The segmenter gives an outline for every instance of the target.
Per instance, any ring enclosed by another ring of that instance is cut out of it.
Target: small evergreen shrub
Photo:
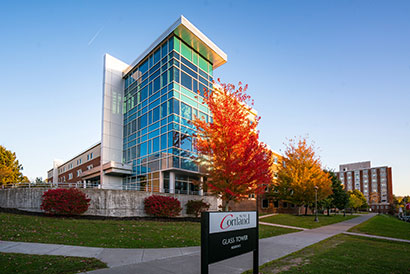
[[[202,212],[208,210],[210,206],[210,204],[205,202],[202,200],[189,200],[186,205],[187,209],[187,214],[191,214],[197,216],[195,217],[199,217],[201,213]]]
[[[50,189],[42,194],[42,200],[41,209],[50,214],[75,215],[79,215],[84,213],[88,209],[91,199],[88,199],[86,195],[81,191],[75,188],[70,188],[68,189]]]
[[[182,209],[181,206],[180,201],[177,199],[172,197],[156,195],[152,195],[144,199],[144,208],[147,214],[159,217],[174,217],[179,215]]]

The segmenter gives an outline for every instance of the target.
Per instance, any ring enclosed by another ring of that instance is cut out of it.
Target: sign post
[[[253,252],[253,273],[257,274],[259,269],[259,254],[258,219],[258,213],[255,211],[242,211],[240,212],[202,212],[201,221],[201,274],[209,274],[209,264],[210,264],[236,256],[249,252]]]

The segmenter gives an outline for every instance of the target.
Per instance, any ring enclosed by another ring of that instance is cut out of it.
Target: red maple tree
[[[199,155],[199,161],[202,168],[206,168],[208,179],[205,184],[208,190],[220,195],[224,203],[223,209],[227,212],[230,200],[236,202],[250,194],[258,194],[264,190],[264,185],[272,183],[273,175],[271,167],[273,158],[270,151],[265,144],[259,141],[259,134],[256,128],[260,119],[253,112],[250,96],[246,94],[247,86],[240,83],[237,89],[233,84],[224,84],[219,82],[219,87],[212,92],[205,92],[204,99],[212,114],[212,119],[208,122],[195,116],[193,123],[197,129],[197,136],[195,145]]]

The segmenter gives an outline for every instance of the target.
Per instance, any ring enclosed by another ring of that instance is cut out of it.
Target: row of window
[[[167,41],[165,41],[155,49],[153,53],[144,61],[140,65],[135,67],[125,78],[125,89],[129,88],[131,85],[137,81],[143,82],[146,79],[143,77],[148,77],[147,75],[155,72],[161,64],[165,64],[163,60],[167,58],[169,53],[172,53],[173,49],[179,55],[175,57],[183,56],[186,60],[184,63],[193,70],[201,74],[203,77],[208,78],[208,73],[211,77],[213,73],[212,64],[192,49],[178,38],[176,37],[172,37]]]

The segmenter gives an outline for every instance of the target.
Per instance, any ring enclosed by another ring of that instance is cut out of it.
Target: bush
[[[192,214],[198,217],[200,216],[201,212],[208,210],[210,206],[210,204],[205,202],[202,200],[189,200],[186,205],[187,209],[187,214]]]
[[[45,211],[50,214],[76,215],[82,214],[88,209],[91,199],[88,199],[86,195],[81,191],[75,188],[70,188],[68,189],[50,189],[42,194],[42,200],[41,209]]]
[[[182,210],[181,205],[178,199],[171,197],[157,195],[153,195],[144,199],[144,208],[147,214],[152,215],[159,217],[174,217],[179,215],[181,211]]]

